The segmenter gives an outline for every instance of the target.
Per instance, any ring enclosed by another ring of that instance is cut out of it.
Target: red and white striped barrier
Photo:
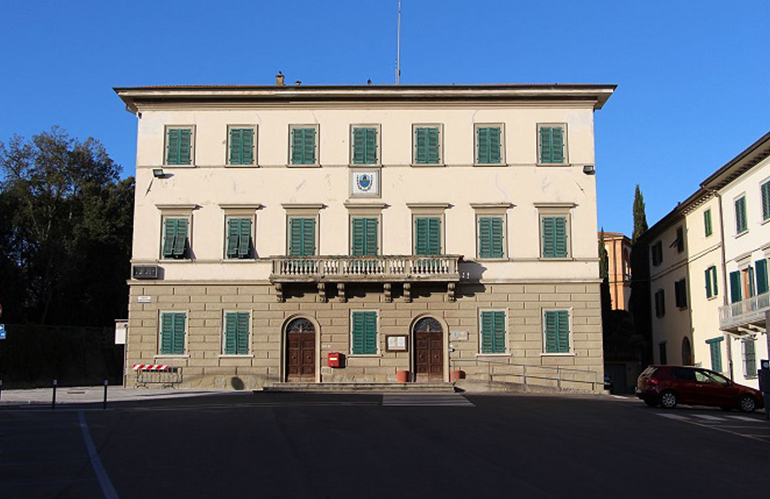
[[[146,364],[132,364],[132,369],[136,371],[169,371],[172,367],[168,365]]]

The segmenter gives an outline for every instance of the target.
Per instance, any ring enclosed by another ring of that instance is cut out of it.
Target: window
[[[717,272],[716,266],[711,266],[705,270],[705,274],[706,294],[707,298],[711,298],[718,295]]]
[[[377,312],[373,311],[352,311],[351,346],[351,353],[354,355],[373,355],[378,353],[377,328]]]
[[[169,166],[188,165],[192,165],[193,137],[193,127],[166,127],[166,133],[165,156],[165,165]]]
[[[676,231],[676,238],[675,243],[677,250],[679,253],[683,252],[685,248],[685,244],[684,231],[683,227],[678,227]]]
[[[378,218],[352,218],[351,223],[351,255],[358,256],[374,256],[379,253],[378,238]]]
[[[316,254],[316,218],[293,217],[289,219],[289,225],[288,252],[290,256],[312,256]]]
[[[249,355],[249,312],[225,312],[224,336],[223,343],[223,353],[226,355]]]
[[[159,353],[162,355],[181,355],[185,353],[186,317],[186,312],[161,312],[160,316],[161,318],[160,345]]]
[[[290,165],[302,166],[305,165],[318,165],[318,160],[317,148],[318,142],[318,125],[294,125],[290,127]]]
[[[712,223],[711,211],[712,210],[708,209],[704,212],[704,232],[706,237],[711,236],[713,232]]]
[[[736,303],[742,301],[742,280],[740,271],[735,271],[730,273],[730,281],[731,303]]]
[[[747,378],[752,378],[757,377],[757,371],[755,347],[755,338],[751,337],[742,340],[742,352],[744,372],[744,376]]]
[[[660,343],[659,344],[659,360],[660,364],[667,364],[667,346],[666,342],[662,342]]]
[[[755,262],[756,272],[755,274],[756,278],[756,291],[758,295],[761,294],[767,293],[770,289],[768,281],[768,268],[766,259],[762,259]]]
[[[538,142],[539,140],[538,151],[538,163],[543,164],[562,164],[566,163],[564,125],[538,125]]]
[[[420,125],[414,127],[414,164],[419,165],[437,165],[441,163],[441,127],[437,125],[430,126]]]
[[[503,156],[502,151],[502,125],[476,125],[476,164],[482,165],[501,164]]]
[[[662,263],[663,259],[662,245],[662,241],[658,241],[651,246],[651,252],[652,262],[653,266],[658,266]]]
[[[503,258],[505,254],[504,249],[504,218],[496,216],[494,217],[480,217],[477,219],[478,223],[478,258]]]
[[[503,311],[480,311],[480,353],[485,354],[503,354],[507,352],[506,331],[506,313]]]
[[[378,136],[378,126],[353,126],[351,144],[352,144],[351,163],[355,165],[375,165],[379,163],[379,158],[378,151],[379,147]]]
[[[414,255],[434,256],[442,254],[442,244],[441,217],[414,217]]]
[[[568,245],[568,225],[566,216],[541,216],[541,254],[542,258],[565,258],[569,256]]]
[[[735,208],[736,234],[742,234],[748,230],[747,221],[746,206],[746,202],[745,197],[740,197],[734,202]]]
[[[163,231],[162,258],[167,259],[183,259],[188,258],[189,241],[188,238],[189,218],[173,218],[169,217],[163,219]]]
[[[255,127],[231,126],[228,130],[228,154],[227,165],[254,165],[256,156],[255,151]]]
[[[770,219],[770,181],[761,184],[761,193],[762,215],[763,221]]]
[[[557,310],[553,311],[544,311],[545,353],[570,353],[570,314],[568,310]]]
[[[718,372],[722,372],[721,342],[725,339],[722,337],[706,340],[706,342],[709,346],[710,350],[711,364],[711,370]]]
[[[656,317],[663,317],[665,314],[665,291],[661,289],[656,292],[654,296],[655,300],[655,305]]]
[[[245,259],[252,258],[253,254],[252,231],[252,218],[227,218],[227,241],[226,258],[231,259]]]
[[[686,279],[682,279],[675,282],[675,303],[677,308],[682,309],[687,308],[687,294]]]

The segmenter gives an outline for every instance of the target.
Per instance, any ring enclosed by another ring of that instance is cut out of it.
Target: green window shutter
[[[705,236],[709,236],[712,235],[713,231],[712,227],[711,210],[709,209],[704,212],[704,226]]]
[[[366,312],[352,312],[352,354],[377,354],[377,313],[368,311]]]
[[[176,232],[174,240],[173,254],[174,258],[184,258],[186,253],[187,247],[188,225],[188,219],[176,219]]]
[[[569,341],[570,332],[569,327],[569,311],[563,310],[559,311],[545,311],[545,353],[569,353],[570,350]]]
[[[716,275],[716,267],[712,266],[705,270],[706,292],[707,298],[710,298],[718,294],[717,288]]]
[[[742,301],[742,291],[741,287],[742,285],[740,271],[735,271],[730,273],[731,303],[736,303]]]
[[[767,260],[765,259],[755,261],[756,273],[756,286],[757,294],[762,294],[767,293],[770,289],[768,281]]]
[[[568,250],[566,224],[566,217],[560,216],[554,217],[542,217],[542,258],[566,258],[568,255]]]
[[[742,197],[735,201],[736,230],[736,233],[741,233],[747,230],[747,221],[746,214],[745,197]]]
[[[235,165],[249,165],[253,164],[254,128],[230,128],[230,164]]]
[[[505,312],[501,311],[483,311],[481,314],[481,353],[486,354],[506,353],[506,338],[505,331],[506,321]]]
[[[744,351],[745,373],[747,377],[750,376],[752,377],[757,375],[755,343],[755,339],[744,339],[743,341]]]
[[[161,339],[160,354],[166,355],[184,354],[185,332],[185,324],[186,314],[183,312],[163,312],[161,315]]]
[[[290,229],[289,252],[290,256],[311,256],[315,255],[315,224],[316,220],[313,218],[292,218],[290,221]]]
[[[500,148],[500,138],[501,132],[500,127],[477,127],[477,164],[499,164],[501,159]]]
[[[711,364],[713,371],[720,372],[722,371],[722,367],[721,344],[724,338],[715,338],[706,341],[710,348]]]
[[[767,220],[770,219],[770,182],[767,182],[761,185],[761,192],[762,212],[763,220]]]
[[[540,163],[564,163],[564,138],[563,127],[540,127]]]
[[[224,353],[227,355],[244,355],[249,353],[249,312],[227,312],[225,315],[225,338]]]
[[[415,219],[415,255],[434,256],[441,254],[441,219],[438,217],[421,217]]]
[[[181,128],[172,128],[167,130],[166,160],[166,164],[171,165],[186,165],[191,163],[191,129]]]
[[[164,237],[162,254],[164,258],[173,258],[180,259],[186,257],[188,229],[188,220],[181,218],[166,218],[164,221]]]
[[[483,217],[478,219],[479,247],[479,258],[501,258],[504,256],[503,247],[503,219],[500,217]]]
[[[252,223],[251,219],[245,218],[232,218],[228,220],[228,234],[227,257],[243,259],[249,257],[251,253],[251,227]]]
[[[756,289],[755,286],[755,281],[754,268],[749,265],[747,275],[748,281],[747,285],[748,289],[749,297],[755,296]]]
[[[302,127],[292,128],[292,153],[291,164],[296,165],[312,165],[316,163],[316,129],[313,127],[300,128]]]
[[[377,164],[377,127],[356,127],[353,131],[353,164]]]
[[[352,220],[352,254],[356,256],[372,256],[377,255],[378,249],[378,229],[377,231],[378,221],[376,218],[356,218]]]
[[[440,159],[439,156],[440,145],[439,140],[439,127],[419,127],[415,129],[415,164],[438,164]]]

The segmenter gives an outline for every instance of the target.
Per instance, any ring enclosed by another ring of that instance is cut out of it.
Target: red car
[[[651,365],[640,374],[637,381],[636,395],[651,407],[661,406],[665,408],[673,408],[678,404],[718,406],[725,410],[737,408],[744,412],[752,412],[765,406],[761,391],[737,384],[718,373],[705,369],[685,366]]]

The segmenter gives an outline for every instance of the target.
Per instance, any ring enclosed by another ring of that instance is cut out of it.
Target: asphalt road
[[[591,396],[473,395],[376,395],[240,394],[116,404],[105,411],[93,407],[51,410],[0,408],[0,498],[221,498],[514,498],[688,498],[747,497],[761,495],[770,481],[770,425],[759,412],[749,415],[703,408],[651,409],[633,399]]]

